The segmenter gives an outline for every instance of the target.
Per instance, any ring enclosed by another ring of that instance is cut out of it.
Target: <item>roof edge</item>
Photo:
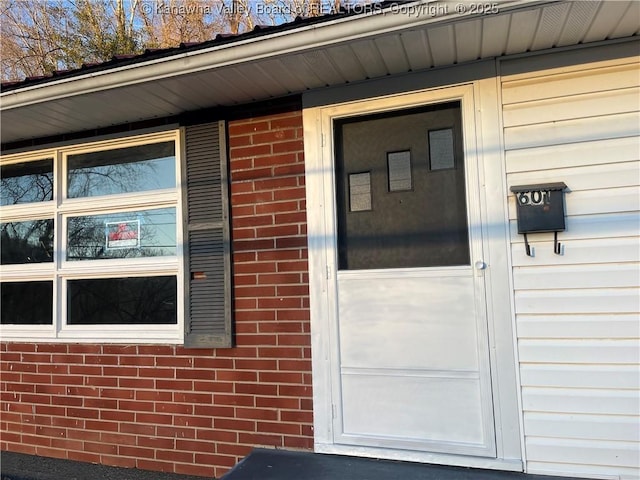
[[[53,80],[0,93],[0,112],[59,99],[167,78],[185,75],[232,65],[256,61],[267,58],[306,51],[402,29],[409,29],[431,23],[446,23],[479,16],[466,13],[458,13],[453,2],[436,2],[429,0],[419,0],[411,3],[393,6],[367,14],[332,18],[327,21],[308,24],[299,27],[247,38],[240,36],[239,40],[192,51],[180,51],[175,54],[141,62],[113,67],[80,75],[62,78],[51,77]],[[556,2],[550,0],[509,0],[500,2],[500,12]],[[443,15],[420,15],[419,12],[436,12],[445,11]]]

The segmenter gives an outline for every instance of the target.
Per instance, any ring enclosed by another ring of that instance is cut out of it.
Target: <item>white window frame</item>
[[[20,341],[115,343],[151,343],[182,344],[184,337],[184,252],[182,182],[183,131],[179,130],[91,142],[9,155],[0,157],[0,165],[4,165],[53,158],[54,166],[54,189],[52,201],[3,206],[0,210],[1,223],[47,218],[54,218],[54,262],[0,266],[0,277],[3,282],[49,280],[53,281],[53,325],[0,325],[0,336],[3,340]],[[67,325],[67,284],[69,280],[152,276],[175,276],[177,284],[176,324],[166,325],[141,324],[137,325]],[[156,209],[157,208],[176,208],[176,255],[127,259],[108,259],[73,261],[66,261],[67,218],[78,216]],[[175,142],[175,188],[99,196],[66,199],[68,155],[131,147],[168,141]]]

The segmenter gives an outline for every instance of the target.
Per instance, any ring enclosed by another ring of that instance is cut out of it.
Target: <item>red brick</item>
[[[246,445],[231,444],[225,443],[218,443],[216,451],[221,454],[234,455],[238,457],[243,457],[249,454],[252,448]]]
[[[243,135],[241,136],[234,136],[230,137],[228,143],[230,148],[249,145],[252,143],[252,137],[249,135]]]
[[[261,433],[274,433],[286,435],[301,435],[301,427],[297,424],[277,422],[258,422],[257,427],[257,431]]]
[[[255,406],[255,397],[252,395],[230,395],[214,394],[214,402],[216,405],[247,406]]]
[[[175,445],[175,450],[180,450],[198,452],[211,453],[215,453],[215,445],[210,442],[199,441],[190,439],[187,440],[177,439]]]
[[[34,354],[24,353],[21,358],[21,362],[36,363],[51,363],[51,354],[37,353]]]
[[[251,136],[253,144],[259,144],[280,142],[281,141],[295,139],[297,133],[295,129],[291,128],[285,129],[279,128],[267,131],[263,133],[256,133]],[[273,129],[273,122],[272,127]]]
[[[45,374],[49,373],[54,374],[69,374],[69,366],[62,364],[37,364],[37,372]]]
[[[175,449],[175,438],[157,437],[151,437],[141,436],[137,437],[138,441],[138,445],[144,447],[148,447],[156,449]]]
[[[296,372],[260,372],[259,377],[259,381],[262,383],[279,383],[300,384],[302,383],[303,377],[302,373]]]
[[[118,365],[118,356],[94,355],[85,355],[85,362],[88,364],[111,365]]]
[[[6,344],[7,351],[28,352],[35,352],[36,350],[36,344],[20,343],[16,342],[12,342]]]
[[[175,354],[175,347],[170,346],[166,345],[139,345],[137,347],[139,355],[162,356],[170,356]]]
[[[34,393],[36,392],[36,386],[34,385],[18,383],[6,383],[3,388],[4,391],[11,392]],[[38,385],[38,389],[46,388],[50,388],[55,387],[50,385]],[[37,393],[47,393],[41,391]]]
[[[229,382],[203,382],[195,381],[194,384],[194,391],[201,392],[224,393],[228,393],[233,392],[233,383]],[[174,392],[174,396],[175,395],[181,392]]]
[[[215,405],[194,405],[194,414],[196,415],[212,417],[233,417],[234,413],[234,407],[227,407]]]
[[[200,440],[204,440],[218,442],[230,442],[235,443],[237,440],[237,432],[214,429],[205,429],[197,431],[197,438]]]
[[[286,397],[281,397],[274,396],[270,397],[256,397],[255,401],[257,407],[269,408],[284,409],[297,409],[300,404],[300,400],[296,398]]]
[[[233,248],[239,251],[245,251],[252,250],[250,251],[259,250],[263,250],[270,249],[274,248],[275,239],[263,239],[255,240],[251,240],[233,241]]]
[[[76,418],[60,417],[52,417],[51,421],[51,425],[56,426],[65,427],[73,429],[85,429],[85,420]]]
[[[32,435],[23,433],[22,438],[23,443],[32,445],[36,446],[42,446],[49,447],[51,443],[51,438]],[[28,432],[30,433],[36,433],[35,432]]]
[[[149,391],[141,390],[135,392],[135,399],[139,401],[171,401],[173,397],[172,393],[163,391],[162,392],[158,391]]]
[[[254,408],[236,408],[236,414],[237,418],[259,420],[274,420],[274,421],[278,419],[278,412],[272,409]]]
[[[278,297],[274,298],[258,298],[258,309],[289,309],[293,308],[298,309],[302,307],[302,300],[298,297]]]
[[[105,366],[103,369],[103,374],[106,376],[123,377],[127,376],[134,377],[138,377],[138,368],[134,367],[116,366],[118,367],[109,367]]]
[[[308,386],[286,385],[278,385],[278,394],[284,396],[299,397],[297,398],[304,397],[311,397],[312,393],[312,389]]]
[[[303,356],[302,349],[294,347],[259,347],[259,356],[267,358],[302,358]]]
[[[69,451],[67,454],[67,459],[71,460],[88,463],[100,463],[100,455],[97,453],[93,453],[73,451]]]
[[[119,424],[115,422],[108,421],[92,420],[85,420],[85,429],[90,430],[112,432],[117,432],[119,428]]]
[[[193,382],[189,380],[156,380],[156,388],[160,390],[193,390]]]
[[[175,369],[167,368],[139,368],[139,377],[165,378],[175,378]]]
[[[82,344],[69,344],[68,347],[68,353],[95,354],[100,354],[102,351],[102,345]]]
[[[118,400],[118,409],[123,411],[146,412],[150,412],[154,411],[154,402],[143,401],[127,400]]]
[[[119,433],[101,432],[100,435],[100,440],[105,443],[120,445],[135,445],[138,439],[136,436]]]
[[[20,401],[24,403],[47,404],[51,404],[51,396],[47,395],[32,394],[26,393],[21,393],[20,396],[21,400]]]
[[[242,431],[255,432],[256,425],[255,421],[249,420],[231,419],[219,418],[215,418],[213,424],[215,429],[220,429],[225,430]]]
[[[108,345],[103,345],[102,350],[102,354],[115,355],[136,355],[138,352],[138,345],[112,345],[106,344]]]
[[[57,427],[37,426],[35,432],[38,435],[50,437],[65,438],[67,433],[66,429]]]
[[[161,460],[165,460],[173,463],[174,462],[189,463],[193,463],[194,459],[194,453],[174,450],[166,451],[168,450],[156,450],[156,459]]]
[[[248,321],[252,322],[271,321],[275,320],[276,316],[276,311],[262,311],[245,311],[235,312],[235,317],[236,323]]]
[[[268,446],[283,447],[283,437],[280,435],[274,435],[258,433],[247,433],[239,432],[239,443],[247,444],[257,446]]]
[[[269,129],[270,125],[268,121],[264,120],[260,121],[256,121],[244,123],[230,122],[228,128],[228,133],[230,138],[240,135],[253,133],[261,131],[265,131]]]
[[[118,445],[118,455],[128,457],[135,457],[139,459],[148,458],[150,459],[154,457],[155,451],[150,448],[144,448],[126,445]]]
[[[254,181],[254,187],[256,191],[267,190],[271,190],[283,188],[294,187],[298,186],[298,181],[296,177],[277,177],[273,178],[259,180]],[[286,222],[276,222],[279,223],[288,223]],[[273,219],[271,219],[271,223],[273,223]]]
[[[64,354],[55,354],[51,356],[51,361],[54,363],[61,363],[80,364],[84,363],[84,359],[82,355]]]
[[[170,425],[173,423],[173,419],[171,415],[160,414],[156,413],[144,413],[136,412],[136,422],[163,425]]]
[[[197,368],[216,369],[233,368],[233,360],[225,358],[219,358],[199,357],[194,359],[194,366]]]
[[[82,385],[84,382],[84,377],[75,375],[51,375],[52,383],[56,384],[75,385]]]
[[[260,156],[265,155],[271,154],[272,150],[272,146],[269,144],[265,145],[254,145],[242,147],[236,147],[231,150],[231,156],[234,160],[243,158]],[[285,145],[284,147],[281,147],[281,152],[293,151],[293,149],[288,149],[289,145]]]
[[[102,388],[100,392],[101,397],[107,398],[122,399],[133,399],[135,395],[134,391],[130,389],[122,389],[106,388]]]
[[[239,394],[262,395],[268,396],[277,394],[277,386],[275,385],[260,384],[244,383],[238,383],[235,387],[235,392]]]
[[[303,346],[309,346],[311,342],[311,338],[309,334],[292,335],[288,335],[282,334],[278,336],[278,345]]]
[[[128,389],[132,388],[147,389],[151,389],[155,388],[155,379],[151,378],[143,378],[137,377],[133,378],[126,377],[117,379],[117,386]]]
[[[193,406],[189,404],[171,403],[155,403],[155,411],[161,413],[170,413],[186,415],[191,415],[193,412]]]
[[[114,387],[118,386],[118,379],[114,377],[100,376],[92,376],[88,377],[84,377],[84,384],[88,385],[100,387]]]
[[[299,178],[304,178],[305,170],[305,166],[302,160],[300,163],[280,166],[274,168],[274,176],[299,175]]]
[[[158,436],[178,438],[195,438],[196,428],[190,428],[170,426],[157,426],[157,434]]]
[[[195,459],[196,463],[200,464],[219,465],[224,465],[230,467],[235,465],[236,461],[235,457],[229,456],[217,455],[200,453],[195,455]],[[218,477],[218,471],[216,468],[216,476]]]
[[[276,167],[280,165],[284,165],[291,164],[298,162],[298,157],[296,153],[281,152],[273,155],[259,157],[254,159],[254,164],[256,168],[267,167]],[[281,174],[277,174],[273,176],[282,176]]]
[[[237,182],[260,179],[268,178],[272,176],[272,168],[253,168],[246,170],[240,170],[232,172],[232,181]],[[261,148],[263,147],[247,147],[247,149],[254,149]]]
[[[263,370],[277,370],[277,361],[270,359],[264,359],[236,359],[234,365],[236,369]]]
[[[278,237],[285,237],[298,234],[298,225],[275,225],[277,226],[261,227],[257,228],[256,231],[257,237],[261,238]]]
[[[54,458],[67,459],[67,452],[64,450],[52,448],[44,447],[36,447],[36,455],[49,457]]]
[[[132,420],[127,423],[120,423],[119,428],[120,433],[129,433],[142,436],[154,436],[156,433],[156,429],[155,425],[146,425],[133,423],[134,420]]]
[[[77,450],[82,450],[83,446],[83,442],[80,440],[75,440],[64,438],[53,438],[51,441],[51,447],[54,448],[61,449],[69,451],[74,450],[79,451]]]
[[[278,366],[279,370],[284,371],[288,371],[301,372],[299,371],[307,372],[311,372],[311,361],[309,360],[283,359],[278,361]]]
[[[155,362],[155,358],[150,356],[120,356],[119,361],[120,365],[145,366],[154,366]]]
[[[199,476],[206,477],[215,477],[215,469],[209,466],[186,464],[175,464],[175,473],[185,475]]]
[[[265,202],[261,202],[255,205],[255,210],[257,215],[266,214],[280,213],[285,212],[294,212],[298,210],[298,203],[295,201],[273,202],[271,195]]]
[[[258,274],[258,283],[261,285],[271,285],[294,284],[300,284],[300,274],[296,273],[278,273],[270,274],[266,273],[264,274]]]
[[[85,375],[94,376],[102,374],[102,366],[74,365],[69,365],[69,374],[76,375]]]
[[[126,457],[117,455],[119,456],[101,455],[101,463],[105,465],[124,468],[135,468],[137,463],[135,458]]]
[[[288,436],[284,438],[284,445],[286,448],[305,449],[313,449],[313,437],[292,437]]]

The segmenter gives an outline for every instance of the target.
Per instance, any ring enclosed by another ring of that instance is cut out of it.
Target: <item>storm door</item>
[[[337,356],[334,427],[334,443],[357,446],[483,456],[496,456],[488,350],[480,220],[477,205],[479,186],[473,166],[466,164],[461,101],[450,102],[333,120],[335,178],[335,261]]]

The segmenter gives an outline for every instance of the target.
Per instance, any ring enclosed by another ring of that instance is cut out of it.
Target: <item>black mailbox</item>
[[[554,253],[561,254],[561,247],[557,240],[557,232],[565,230],[564,197],[564,190],[568,187],[562,182],[555,183],[515,186],[511,187],[511,191],[516,195],[518,233],[524,234],[527,255],[532,256],[531,251],[526,234],[531,233],[554,232]]]

